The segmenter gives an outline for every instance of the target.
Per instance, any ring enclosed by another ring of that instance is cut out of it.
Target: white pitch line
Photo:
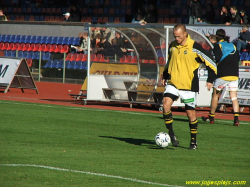
[[[147,181],[141,180],[130,178],[119,176],[105,174],[99,173],[90,172],[86,171],[74,170],[62,168],[49,166],[40,165],[22,164],[0,164],[0,166],[4,166],[21,167],[32,167],[48,169],[53,170],[59,171],[63,171],[77,173],[92,175],[105,177],[126,180],[134,182],[138,182],[139,183],[155,185],[160,186],[177,187],[185,187],[183,186],[172,185],[160,183]]]
[[[37,106],[42,107],[40,106],[47,108],[56,108],[61,109],[74,110],[91,111],[105,112],[108,110],[103,109],[86,108],[80,107],[61,107],[58,105],[50,105],[42,104],[32,103],[14,102],[7,102],[2,100],[0,103],[9,104],[25,105],[30,106]],[[120,113],[136,115],[149,116],[158,116],[163,114],[149,113],[145,113],[147,112],[141,113],[141,112],[123,111],[113,110],[109,110],[110,111]],[[175,118],[184,119],[188,119],[184,116],[176,115],[174,116],[179,116]],[[250,125],[250,122],[245,122],[241,121],[240,124],[243,124]],[[216,121],[223,122],[228,122],[229,120],[228,121],[219,119],[216,119]]]

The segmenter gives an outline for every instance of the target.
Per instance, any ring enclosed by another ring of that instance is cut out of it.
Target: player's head
[[[187,42],[186,41],[188,34],[187,34],[185,25],[181,24],[176,24],[178,25],[175,25],[173,30],[173,34],[175,38],[175,39],[179,45],[183,45]]]
[[[226,36],[226,33],[224,29],[218,29],[216,32],[217,37],[218,35],[218,41],[223,40],[227,41],[228,43],[230,38],[231,37]]]
[[[217,43],[217,35],[210,35],[209,38],[210,42],[213,43]]]

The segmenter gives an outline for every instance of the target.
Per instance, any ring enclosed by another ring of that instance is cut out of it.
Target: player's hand
[[[207,81],[206,86],[208,91],[210,91],[210,90],[213,86],[213,84],[208,82]]]
[[[162,85],[166,86],[164,85],[166,85],[166,80],[164,79],[162,79]]]

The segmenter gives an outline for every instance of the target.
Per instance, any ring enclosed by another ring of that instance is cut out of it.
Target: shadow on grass
[[[155,141],[151,140],[142,139],[128,138],[115,137],[109,136],[100,136],[98,137],[104,138],[108,138],[117,140],[125,142],[133,145],[142,146],[146,146],[150,149],[161,149],[159,150],[165,149],[174,150],[174,148],[173,147],[169,147],[163,148],[160,147],[155,144]],[[187,149],[187,147],[181,147],[180,145],[180,148],[184,148]]]

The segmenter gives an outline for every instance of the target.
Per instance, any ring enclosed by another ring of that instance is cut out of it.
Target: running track
[[[37,92],[33,90],[24,89],[24,93],[19,89],[15,88],[11,88],[6,94],[3,93],[3,89],[0,93],[0,100],[7,100],[28,102],[37,103],[50,104],[70,106],[79,107],[83,107],[103,109],[109,110],[132,111],[142,112],[157,113],[162,114],[156,109],[152,108],[148,105],[134,106],[134,108],[130,108],[128,104],[118,103],[112,103],[92,102],[88,102],[87,105],[84,105],[82,100],[75,100],[68,94],[78,94],[80,90],[82,85],[72,84],[55,83],[41,82],[35,82],[39,92],[39,94],[35,93]],[[233,115],[231,112],[231,107],[227,107],[227,113],[220,112],[216,113],[216,118],[221,119],[228,119],[233,120]],[[250,113],[249,108],[245,108],[243,112],[240,115],[240,120],[245,121],[250,121]],[[209,108],[197,108],[197,117],[206,116],[209,112]],[[173,107],[173,115],[186,115],[184,111],[180,111],[176,108]]]

